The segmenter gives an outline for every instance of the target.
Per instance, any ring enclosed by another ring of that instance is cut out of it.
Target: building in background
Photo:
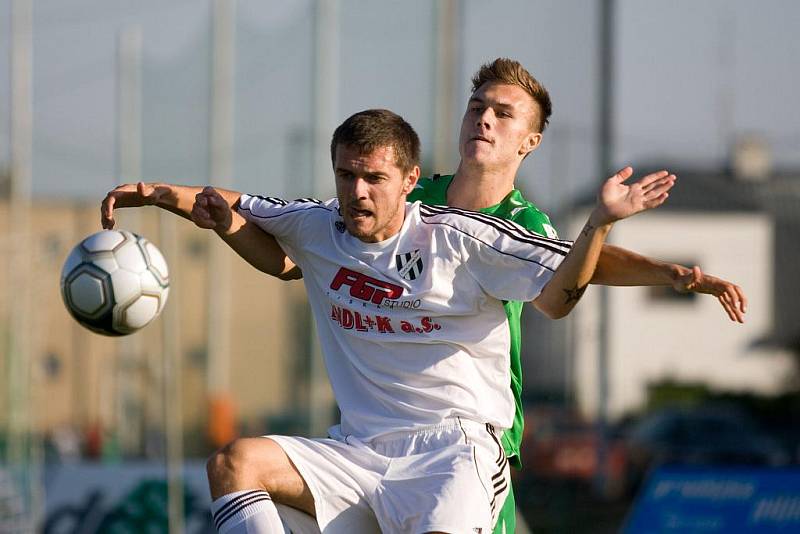
[[[715,297],[677,293],[671,287],[610,289],[609,324],[608,410],[610,418],[618,420],[648,407],[648,387],[660,382],[703,384],[712,391],[775,396],[798,390],[800,331],[796,318],[800,315],[800,283],[795,275],[800,266],[800,176],[795,173],[772,173],[760,163],[761,153],[743,163],[735,158],[729,172],[675,172],[680,177],[666,204],[657,210],[616,225],[611,234],[611,242],[652,257],[687,265],[699,264],[704,271],[737,283],[743,288],[749,302],[745,325],[732,324]],[[571,316],[561,325],[531,319],[538,335],[531,336],[527,377],[528,384],[558,399],[574,400],[581,411],[591,419],[599,412],[599,291],[591,287]],[[579,209],[570,214],[563,237],[576,235],[588,212]]]
[[[37,202],[33,223],[33,347],[31,405],[32,431],[48,438],[54,453],[80,452],[95,456],[159,457],[163,454],[164,419],[162,317],[133,335],[117,338],[105,337],[86,330],[70,317],[62,303],[59,286],[60,269],[70,249],[86,236],[99,230],[98,204],[51,200]],[[306,415],[309,324],[304,290],[300,282],[284,283],[257,271],[240,259],[233,259],[231,271],[232,325],[229,365],[230,381],[229,401],[235,412],[234,431],[253,433],[286,429],[303,430]],[[180,326],[178,341],[182,389],[182,414],[185,453],[192,456],[205,456],[218,444],[209,442],[209,401],[207,389],[207,293],[215,289],[215,281],[208,278],[207,254],[213,233],[200,231],[188,221],[178,221],[178,250],[163,250],[171,271],[171,294],[167,306],[179,307]],[[126,210],[118,211],[118,226],[144,235],[159,246],[159,209],[138,210],[137,227],[126,225]],[[0,301],[5,311],[9,293],[4,262],[0,271]],[[6,236],[7,205],[0,204],[0,235]],[[0,414],[6,413],[7,395],[0,396]],[[7,377],[5,359],[0,360],[0,377]],[[0,435],[4,432],[5,416],[0,415]],[[2,391],[12,391],[4,383]]]

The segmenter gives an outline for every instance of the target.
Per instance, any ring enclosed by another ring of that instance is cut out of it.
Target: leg
[[[303,511],[310,515],[315,516],[314,501],[308,486],[294,465],[280,446],[269,438],[258,437],[256,438],[240,438],[230,443],[212,455],[207,464],[207,471],[212,499],[216,500],[222,496],[233,492],[252,489],[262,489],[268,492],[275,502],[288,505]]]
[[[285,532],[290,528],[296,533],[318,532],[323,528],[332,533],[379,532],[374,515],[364,497],[364,488],[374,488],[376,476],[353,461],[364,453],[347,444],[328,439],[315,440],[297,437],[271,436],[238,439],[216,452],[206,463],[212,497],[212,513],[218,526],[224,523],[225,533],[254,532]],[[271,522],[269,530],[243,524],[246,522],[260,520],[268,514],[278,523]],[[230,519],[230,510],[248,506],[244,500],[256,500],[259,510],[246,509],[234,519]],[[318,511],[315,499],[320,503]]]

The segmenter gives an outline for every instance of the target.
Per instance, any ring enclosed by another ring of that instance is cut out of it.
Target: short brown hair
[[[482,65],[472,78],[472,89],[473,93],[486,83],[498,83],[518,86],[524,89],[534,100],[538,105],[540,110],[538,124],[534,125],[538,132],[543,132],[548,124],[552,109],[552,104],[548,92],[541,83],[536,80],[519,62],[508,58],[498,58],[493,61]]]
[[[418,135],[411,126],[400,116],[386,109],[371,109],[356,113],[344,121],[334,132],[331,143],[331,158],[335,166],[336,150],[337,146],[342,145],[355,148],[362,154],[369,154],[382,147],[393,147],[395,156],[395,164],[404,172],[408,172],[414,167],[419,165],[420,155],[420,143]]]

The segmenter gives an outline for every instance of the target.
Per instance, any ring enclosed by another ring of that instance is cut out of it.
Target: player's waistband
[[[476,432],[488,432],[495,437],[499,437],[500,433],[489,423],[475,421],[461,417],[456,416],[444,420],[440,423],[433,425],[421,426],[413,428],[387,432],[366,440],[361,440],[348,435],[342,435],[340,426],[334,427],[329,432],[332,438],[341,440],[347,442],[357,441],[369,445],[374,445],[383,444],[394,441],[405,440],[415,437],[450,431],[457,431],[469,434]]]

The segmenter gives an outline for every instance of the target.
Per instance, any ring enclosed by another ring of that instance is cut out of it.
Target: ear
[[[414,166],[411,171],[406,174],[405,183],[403,189],[403,194],[408,195],[415,187],[420,177],[421,172],[419,166]]]
[[[538,132],[531,132],[526,136],[521,145],[518,154],[524,157],[537,148],[540,144],[542,140],[542,134]]]

